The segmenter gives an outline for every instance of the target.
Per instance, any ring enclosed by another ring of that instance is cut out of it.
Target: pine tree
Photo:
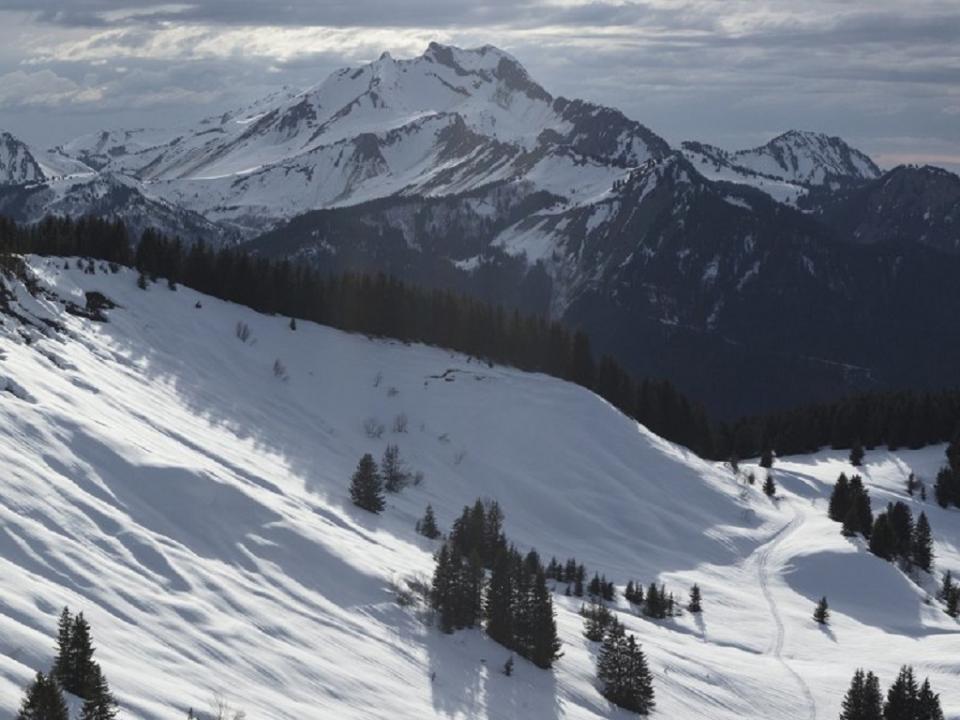
[[[839,720],[881,720],[882,712],[882,699],[878,679],[872,672],[864,673],[863,669],[858,669],[854,675],[849,689],[842,703],[842,709]]]
[[[938,592],[938,598],[942,601],[946,602],[953,590],[954,585],[951,571],[947,570],[943,576],[941,588]]]
[[[897,678],[888,691],[886,701],[883,708],[883,720],[916,720],[916,715],[918,700],[918,690],[912,668],[908,666],[903,666]]]
[[[831,520],[838,522],[843,522],[844,518],[850,507],[850,501],[849,482],[845,473],[841,473],[836,482],[831,495],[829,503],[828,514]]]
[[[762,452],[759,464],[762,467],[769,470],[773,466],[774,462],[774,455],[772,449],[766,448]]]
[[[71,666],[68,681],[64,686],[65,690],[83,699],[90,699],[94,689],[94,668],[95,664],[93,660],[94,649],[89,625],[81,612],[74,616],[69,653],[71,660]]]
[[[70,681],[73,666],[73,662],[70,653],[73,624],[73,618],[68,608],[64,607],[61,613],[58,625],[57,645],[51,675],[62,687]]]
[[[385,490],[392,493],[400,492],[406,484],[407,480],[407,476],[400,459],[398,446],[394,444],[388,444],[385,450],[381,461],[380,470],[380,476]]]
[[[596,642],[602,640],[606,631],[610,624],[617,621],[614,615],[605,605],[593,600],[588,607],[581,607],[581,614],[585,619],[584,630],[584,634],[587,639]]]
[[[68,708],[66,704],[60,687],[55,678],[46,676],[42,672],[38,672],[33,681],[28,687],[16,720],[68,720]]]
[[[768,470],[764,483],[763,487],[763,491],[767,496],[772,498],[776,495],[777,489],[772,473]]]
[[[511,555],[516,551],[503,549],[498,555],[493,567],[487,589],[485,606],[486,628],[488,636],[505,647],[513,649],[515,645],[513,614],[514,588]]]
[[[813,616],[816,622],[823,625],[827,624],[829,620],[829,610],[826,596],[822,597],[816,607]]]
[[[291,316],[289,323],[289,329],[292,331],[296,331],[297,327],[296,319],[292,317]]]
[[[701,591],[698,584],[694,584],[690,592],[690,598],[687,607],[688,611],[692,613],[698,613],[702,612],[702,604]]]
[[[954,479],[952,471],[948,468],[944,467],[937,474],[934,487],[935,501],[943,508],[947,508],[953,500],[954,490]]]
[[[91,670],[91,696],[84,702],[80,720],[115,720],[117,713],[117,703],[110,690],[106,679],[98,663],[93,663]]]
[[[529,659],[540,668],[547,669],[552,666],[553,662],[561,656],[560,649],[561,645],[557,632],[556,624],[551,597],[542,568],[538,568],[534,579],[531,599],[532,643]]]
[[[931,529],[925,513],[921,512],[914,529],[912,541],[912,558],[914,563],[924,571],[931,572],[933,561],[933,546]]]
[[[651,675],[642,650],[632,635],[626,636],[623,627],[620,623],[613,623],[608,629],[597,657],[597,674],[601,687],[601,693],[609,700],[620,707],[644,715],[648,714],[654,707],[654,692]]]
[[[357,468],[352,478],[350,490],[351,498],[355,505],[370,512],[377,513],[381,512],[385,506],[382,484],[373,458],[368,452],[360,460]]]
[[[916,720],[944,720],[944,716],[940,701],[939,695],[933,692],[930,684],[929,679],[925,679],[918,694]]]
[[[888,504],[887,509],[888,520],[895,539],[895,555],[909,562],[912,556],[912,548],[914,536],[914,524],[910,507],[899,501],[893,504]]]
[[[447,633],[452,633],[454,628],[454,609],[452,601],[454,585],[457,580],[452,562],[450,545],[445,542],[438,551],[430,595],[431,607],[439,613],[439,625],[442,632]]]
[[[888,561],[892,559],[894,555],[896,547],[896,541],[889,523],[887,513],[881,512],[877,517],[874,523],[872,532],[869,543],[869,549],[876,556]]]
[[[856,440],[853,445],[850,451],[849,460],[851,465],[858,467],[862,464],[865,454],[863,447],[859,440]]]
[[[955,585],[946,600],[946,612],[950,617],[957,618],[960,614],[960,586]]]
[[[423,518],[417,522],[416,531],[420,534],[430,539],[435,539],[439,538],[441,534],[437,525],[432,505],[428,504]]]

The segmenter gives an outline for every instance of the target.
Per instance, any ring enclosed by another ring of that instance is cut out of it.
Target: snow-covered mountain
[[[941,694],[948,718],[960,713],[956,645],[960,628],[932,597],[934,577],[914,581],[849,538],[825,515],[828,492],[840,471],[852,472],[842,452],[779,459],[774,470],[780,497],[773,502],[745,480],[748,462],[739,477],[651,434],[584,389],[551,378],[480,363],[442,350],[350,335],[304,322],[293,332],[286,321],[160,283],[138,290],[135,272],[59,258],[28,260],[32,283],[4,274],[0,369],[0,466],[0,716],[13,715],[27,680],[50,665],[59,608],[83,611],[93,628],[98,657],[127,718],[181,720],[189,707],[205,711],[216,692],[250,717],[290,720],[308,718],[628,718],[599,695],[594,671],[596,645],[584,639],[579,599],[553,595],[564,655],[549,672],[518,658],[511,678],[499,672],[509,653],[476,629],[443,636],[420,604],[398,605],[395,589],[430,576],[436,544],[414,533],[414,522],[431,502],[444,529],[477,496],[498,500],[506,514],[506,532],[523,549],[535,546],[545,558],[574,556],[617,584],[619,617],[642,644],[654,675],[658,717],[679,720],[834,719],[854,668],[872,668],[886,686],[907,662]],[[870,451],[861,470],[876,509],[895,499],[927,513],[934,531],[937,572],[960,572],[960,514],[907,495],[904,482],[911,471],[928,484],[943,460],[942,446],[918,451]],[[424,471],[423,483],[390,497],[383,515],[366,514],[349,504],[348,479],[362,453],[379,454],[393,442],[411,468]],[[683,597],[694,582],[703,588],[704,613],[659,621],[647,620],[618,596],[627,580],[658,581]],[[94,290],[117,304],[100,323],[76,314]],[[371,439],[363,428],[370,417],[390,428],[402,413],[408,429]],[[822,629],[810,615],[823,594],[831,602],[832,622]],[[250,328],[245,342],[237,338],[238,322]]]
[[[215,220],[234,224],[254,231],[309,210],[347,205],[395,195],[438,196],[471,191],[493,183],[511,181],[566,197],[589,195],[593,183],[607,189],[625,169],[670,152],[666,143],[649,130],[612,109],[554,97],[532,80],[516,59],[490,45],[469,51],[433,43],[421,57],[398,61],[386,53],[371,64],[338,70],[317,86],[300,93],[280,92],[244,109],[207,120],[192,128],[164,131],[105,132],[84,137],[60,147],[60,151],[96,167],[127,173],[149,183],[152,191]]]
[[[58,161],[56,167],[67,174],[38,183],[0,186],[0,213],[20,222],[29,223],[48,216],[63,216],[70,217],[93,216],[123,221],[132,239],[136,239],[148,228],[156,229],[166,234],[192,240],[200,239],[217,244],[231,241],[234,236],[230,230],[214,223],[198,214],[175,205],[162,198],[154,196],[138,182],[127,176],[106,171],[69,173],[79,167],[66,161]]]
[[[714,146],[692,141],[682,142],[682,152],[697,168],[708,179],[746,184],[763,191],[779,201],[794,204],[812,187],[825,187],[833,189],[876,179],[882,172],[866,154],[850,146],[840,138],[820,133],[791,130],[756,148],[730,152]]]
[[[0,186],[7,185],[19,185],[29,183],[42,182],[45,178],[44,173],[28,146],[9,133],[4,131],[0,135]]]

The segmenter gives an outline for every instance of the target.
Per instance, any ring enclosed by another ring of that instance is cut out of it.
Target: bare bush
[[[287,381],[288,377],[287,370],[285,366],[279,358],[274,361],[273,372],[275,377],[279,378],[284,381]]]
[[[238,320],[235,331],[236,337],[245,343],[249,340],[251,333],[249,326],[244,322]]]
[[[383,377],[382,372],[377,372],[374,378],[373,387],[378,388],[382,381]]]
[[[421,485],[424,479],[424,473],[421,471],[415,471],[410,477],[410,482],[413,486],[417,486]]]
[[[454,455],[453,461],[455,466],[459,466],[463,462],[468,452],[464,449],[459,449]]]
[[[394,397],[398,395],[399,393],[399,389],[394,386],[390,386],[387,391],[387,396],[390,397]]]
[[[401,413],[394,418],[393,425],[393,433],[407,433],[408,419],[405,413]]]
[[[385,431],[385,426],[378,420],[374,417],[368,417],[363,424],[363,429],[367,437],[371,439],[380,439]]]

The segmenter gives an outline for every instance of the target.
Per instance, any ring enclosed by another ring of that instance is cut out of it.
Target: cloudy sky
[[[181,123],[239,105],[285,85],[308,88],[337,67],[370,61],[386,50],[400,57],[421,54],[430,40],[466,46],[493,44],[513,53],[552,94],[579,97],[618,107],[673,142],[693,138],[732,148],[754,146],[787,129],[798,128],[840,134],[887,167],[902,162],[928,162],[960,170],[960,4],[955,0],[717,0],[631,2],[619,0],[271,0],[0,0],[0,127],[43,147],[101,127],[140,127]]]

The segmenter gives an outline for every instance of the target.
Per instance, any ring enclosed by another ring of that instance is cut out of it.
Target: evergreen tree
[[[954,479],[952,471],[948,468],[944,466],[938,473],[936,477],[934,489],[935,501],[943,508],[947,508],[953,502],[954,488]]]
[[[584,634],[587,639],[596,642],[602,640],[607,629],[612,622],[617,622],[612,612],[604,605],[593,599],[588,607],[581,607],[581,614],[585,619],[584,630]]]
[[[918,700],[918,690],[912,667],[903,665],[897,678],[888,690],[886,701],[883,708],[883,720],[916,720]]]
[[[865,455],[864,449],[859,440],[856,440],[851,448],[849,458],[850,464],[856,467],[861,466]]]
[[[944,716],[940,701],[939,695],[933,692],[930,684],[929,679],[925,679],[919,691],[917,705],[916,720],[944,720]]]
[[[385,506],[382,483],[377,470],[376,464],[372,456],[368,453],[363,455],[353,476],[350,489],[351,499],[355,505],[370,512],[377,513],[381,512]]]
[[[698,584],[694,584],[690,592],[690,598],[686,609],[692,613],[698,613],[702,612],[702,604],[701,591]]]
[[[64,686],[65,690],[83,699],[89,699],[94,692],[95,666],[93,659],[94,649],[89,625],[81,612],[74,617],[69,650],[71,665],[68,681]]]
[[[68,708],[63,697],[60,687],[55,678],[46,676],[42,672],[38,672],[32,683],[28,686],[16,720],[68,720]]]
[[[91,670],[91,694],[82,707],[81,720],[115,720],[117,713],[117,703],[110,690],[106,679],[97,663],[93,663]]]
[[[296,331],[297,327],[296,319],[292,317],[291,316],[289,323],[289,329],[292,331]]]
[[[73,625],[73,618],[68,608],[64,606],[59,619],[56,652],[50,675],[62,686],[66,685],[70,680],[74,663],[70,654]]]
[[[816,607],[813,616],[816,622],[820,624],[827,624],[829,621],[829,610],[826,596],[822,597]]]
[[[894,504],[888,504],[887,511],[888,519],[894,536],[896,556],[907,561],[911,560],[914,535],[914,525],[910,507],[899,501]]]
[[[849,689],[842,703],[842,709],[839,720],[881,720],[882,712],[882,699],[878,679],[872,672],[864,673],[863,669],[858,669],[854,675]]]
[[[960,614],[960,587],[955,585],[952,591],[947,598],[946,603],[946,612],[950,617],[957,618]]]
[[[931,529],[925,513],[921,512],[914,528],[912,543],[912,555],[913,563],[925,571],[930,572],[932,568],[933,560],[933,546]]]
[[[833,489],[830,499],[829,504],[828,514],[831,520],[842,523],[850,507],[850,499],[849,482],[845,473],[841,473],[838,478]]]
[[[511,554],[515,554],[515,549],[508,550],[504,549],[499,552],[493,567],[487,589],[485,606],[486,628],[488,636],[505,647],[513,649],[515,645],[513,615],[514,589]]]
[[[452,600],[454,592],[454,586],[458,579],[452,562],[450,545],[445,542],[438,551],[430,595],[431,607],[438,612],[440,630],[445,633],[452,633],[454,629],[454,608]]]
[[[876,556],[888,561],[892,559],[895,553],[896,543],[894,535],[889,523],[887,513],[881,512],[877,517],[874,523],[872,532],[869,543],[869,549]]]
[[[622,624],[616,623],[609,627],[597,657],[597,674],[601,687],[601,693],[609,700],[620,707],[644,715],[648,714],[654,707],[654,692],[651,675],[644,655],[633,635],[626,636]]]
[[[435,539],[439,538],[441,534],[437,525],[432,505],[428,504],[423,518],[417,522],[416,531],[420,534],[430,539]]]
[[[394,444],[388,444],[383,455],[380,466],[380,476],[385,490],[392,493],[400,492],[406,484],[407,480],[407,476],[400,459],[398,446]]]
[[[772,472],[768,470],[766,474],[766,478],[763,487],[763,491],[767,496],[773,498],[776,494],[777,490],[775,482],[773,478]]]
[[[550,668],[555,660],[561,656],[560,649],[561,645],[557,632],[552,600],[542,568],[538,568],[534,578],[531,600],[531,619],[532,641],[529,658],[537,666],[544,669]]]
[[[762,467],[769,470],[773,466],[774,462],[774,455],[772,450],[768,446],[762,452],[759,464]]]

